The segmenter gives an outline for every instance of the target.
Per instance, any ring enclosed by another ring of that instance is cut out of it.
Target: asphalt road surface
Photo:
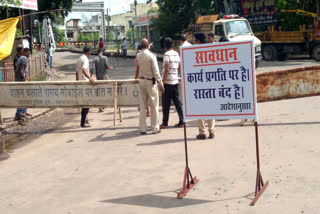
[[[78,109],[57,109],[47,115],[29,122],[27,126],[6,130],[5,136],[14,136],[8,140],[11,145],[6,154],[0,156],[0,213],[20,214],[25,213],[39,214],[48,213],[82,214],[129,213],[169,213],[176,214],[195,213],[204,214],[208,213],[231,214],[307,213],[316,214],[320,209],[320,146],[319,142],[320,116],[320,101],[319,96],[258,104],[261,165],[262,175],[265,181],[269,180],[269,186],[254,207],[249,206],[255,186],[256,172],[255,141],[254,128],[251,123],[241,128],[237,119],[217,122],[215,139],[202,141],[194,139],[198,131],[196,121],[189,121],[187,131],[190,168],[193,175],[198,177],[200,181],[183,200],[176,199],[176,193],[181,188],[185,164],[183,128],[169,128],[156,135],[149,134],[144,136],[139,134],[138,125],[139,111],[135,108],[123,108],[123,123],[113,127],[113,109],[107,109],[102,113],[98,113],[98,109],[91,109],[89,115],[92,128],[84,129],[79,127],[80,114]],[[64,53],[55,53],[54,58],[54,66],[58,73],[64,73],[63,81],[74,79],[75,62],[80,54]],[[110,58],[110,64],[116,68],[108,74],[112,79],[133,78],[134,72],[133,59]],[[297,59],[284,62],[263,62],[256,72],[261,72],[313,65],[317,62],[305,59]],[[169,125],[173,126],[178,120],[177,114],[171,109]]]

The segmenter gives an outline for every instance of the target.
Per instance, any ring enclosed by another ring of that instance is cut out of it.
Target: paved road
[[[305,57],[298,58],[294,58],[286,61],[275,61],[271,62],[263,61],[260,64],[258,70],[257,68],[257,73],[262,72],[281,70],[286,69],[295,68],[303,66],[308,66],[319,65],[319,62],[315,61],[311,59],[311,60]],[[109,57],[110,64],[114,67],[114,70],[109,72],[108,74],[111,79],[121,79],[134,78],[135,72],[134,63],[134,59],[130,58],[113,57]],[[54,62],[53,64],[56,69],[66,75],[65,79],[71,80],[75,80],[75,67],[76,61],[80,55],[78,54],[67,52],[56,52],[54,55]],[[163,63],[159,62],[160,71],[162,68],[162,64]],[[91,59],[95,56],[91,56],[90,59]]]
[[[18,138],[17,143],[9,149],[8,159],[0,161],[0,212],[13,214],[28,213],[36,214],[49,213],[83,214],[128,213],[170,213],[174,214],[197,213],[263,214],[276,213],[319,213],[320,205],[320,146],[319,142],[320,114],[320,97],[305,98],[258,104],[260,129],[261,165],[263,178],[270,181],[270,185],[254,207],[248,206],[254,189],[256,172],[254,130],[253,126],[240,127],[238,120],[221,121],[217,123],[215,139],[203,141],[195,140],[197,129],[195,120],[188,122],[188,132],[191,173],[200,178],[200,183],[182,200],[176,200],[176,192],[181,187],[185,163],[183,141],[183,129],[170,128],[157,135],[140,136],[138,129],[138,113],[136,108],[123,109],[124,122],[113,128],[113,109],[108,109],[103,113],[98,113],[96,109],[90,109],[89,120],[93,126],[87,130],[79,128],[80,114],[75,110],[64,111],[59,109],[47,117],[38,118],[33,125],[43,132],[33,129]],[[173,110],[170,116],[169,125],[173,125],[179,119]],[[115,73],[114,77],[123,76],[125,71],[119,69],[119,73]],[[56,118],[65,118],[61,121],[55,121]],[[67,65],[73,64],[71,58]]]

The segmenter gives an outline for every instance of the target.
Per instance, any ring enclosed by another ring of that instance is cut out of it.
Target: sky
[[[109,14],[112,15],[122,13],[128,11],[129,11],[131,2],[132,3],[134,3],[134,0],[104,0],[105,4],[105,8],[109,8],[110,9]],[[66,20],[72,19],[73,18],[86,19],[90,19],[91,15],[91,14],[94,15],[97,13],[89,13],[74,12],[69,14]],[[83,2],[99,2],[99,0],[83,0]],[[137,0],[138,3],[146,3],[147,0]]]

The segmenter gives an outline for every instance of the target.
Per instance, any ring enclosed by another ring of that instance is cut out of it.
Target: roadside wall
[[[37,77],[43,75],[45,71],[45,65],[46,61],[44,52],[40,52],[35,56],[33,56],[29,58],[29,64],[28,68],[29,70],[27,78],[28,80],[32,80],[32,79]],[[11,59],[7,59],[2,62],[1,63],[1,72],[2,82],[11,82],[15,81],[15,75],[13,63],[13,59],[9,58]]]

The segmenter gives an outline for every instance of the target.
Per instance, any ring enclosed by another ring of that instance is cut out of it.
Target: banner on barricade
[[[184,115],[186,119],[257,119],[256,90],[254,45],[254,41],[246,41],[242,42],[234,42],[211,44],[206,44],[180,47],[182,67],[182,94],[184,105]]]
[[[97,81],[92,85],[85,81],[63,82],[22,82],[0,83],[0,107],[34,107],[38,108],[57,107],[113,107],[116,101],[118,106],[139,106],[139,87],[135,80],[130,80],[128,81]],[[117,95],[115,100],[115,90],[117,90]],[[116,82],[118,86],[114,86]]]

